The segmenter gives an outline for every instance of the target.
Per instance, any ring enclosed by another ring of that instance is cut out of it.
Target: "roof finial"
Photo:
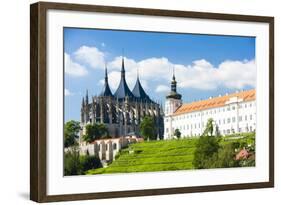
[[[173,65],[173,78],[171,79],[175,80],[175,67]]]

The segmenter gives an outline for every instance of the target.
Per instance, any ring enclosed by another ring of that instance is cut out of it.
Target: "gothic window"
[[[117,148],[117,146],[115,142],[113,145],[113,149],[116,150]]]

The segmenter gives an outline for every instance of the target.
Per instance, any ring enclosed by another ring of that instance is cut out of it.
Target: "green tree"
[[[145,140],[156,140],[157,138],[156,130],[156,126],[153,118],[148,116],[145,116],[141,122],[140,125],[140,132],[142,136],[143,136]]]
[[[86,125],[86,133],[83,137],[83,140],[89,143],[97,139],[104,138],[108,135],[108,130],[106,126],[102,123],[99,124],[95,123],[94,125],[90,124]]]
[[[76,144],[76,139],[79,137],[80,123],[76,121],[72,120],[66,123],[64,127],[64,147],[67,147],[72,146]]]
[[[214,130],[213,125],[213,119],[209,119],[207,123],[206,128],[203,133],[203,134],[198,140],[194,154],[193,164],[195,168],[199,169],[210,168],[214,158],[218,153],[218,151],[220,147],[219,142],[220,138],[213,135]]]
[[[82,168],[81,172],[84,173],[87,171],[91,169],[101,168],[102,166],[101,162],[99,158],[100,157],[93,156],[95,155],[90,156],[88,153],[87,155],[80,156],[81,170]]]
[[[175,129],[174,134],[179,140],[181,136],[181,133],[179,129]]]
[[[78,146],[74,146],[70,148],[70,150],[64,153],[64,174],[65,176],[78,175],[82,174],[81,169],[82,171],[82,167],[80,161],[79,150]]]
[[[236,153],[235,152],[235,147],[238,146],[234,143],[229,143],[224,145],[219,149],[218,153],[213,156],[212,160],[210,160],[210,165],[208,166],[215,168],[224,168],[235,167],[239,167],[239,161],[235,160]]]
[[[94,156],[90,156],[88,153],[85,155],[80,155],[79,152],[79,147],[77,146],[72,146],[68,151],[64,153],[64,175],[66,176],[77,175],[81,175],[85,174],[85,172],[91,169],[101,168],[102,166],[101,162],[99,158],[99,157]]]

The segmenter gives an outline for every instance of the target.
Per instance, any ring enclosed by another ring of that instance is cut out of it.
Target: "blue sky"
[[[136,80],[137,70],[139,70],[140,79],[146,91],[152,99],[160,101],[164,104],[165,96],[169,90],[172,71],[175,67],[176,77],[178,84],[178,92],[182,94],[184,102],[189,102],[236,91],[243,89],[251,89],[255,87],[256,77],[255,54],[255,38],[251,37],[224,36],[212,35],[179,34],[169,33],[120,31],[89,29],[65,28],[64,33],[65,80],[65,120],[80,120],[80,109],[82,97],[88,88],[90,95],[98,95],[101,91],[103,85],[104,71],[105,64],[107,64],[111,89],[114,93],[119,81],[120,75],[122,49],[124,52],[126,75],[129,86],[132,89]]]

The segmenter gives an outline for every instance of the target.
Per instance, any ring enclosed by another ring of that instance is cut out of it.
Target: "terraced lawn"
[[[141,172],[164,171],[181,170],[185,170],[194,169],[192,164],[195,147],[198,138],[183,138],[185,139],[173,140],[169,140],[153,141],[131,144],[128,148],[121,150],[118,157],[108,167],[104,168],[100,168],[92,170],[87,171],[86,174],[90,175],[95,174],[118,173]],[[243,133],[240,137],[236,137],[231,135],[227,136],[221,138],[220,144],[222,145],[233,142],[245,143],[245,146],[251,144],[255,147],[255,133]]]
[[[173,170],[184,170],[193,169],[192,161],[195,148],[196,139],[179,139],[181,140],[158,141],[154,141],[131,144],[128,148],[121,150],[118,158],[111,164],[107,167],[88,171],[87,174],[117,173],[142,172],[162,171]]]

